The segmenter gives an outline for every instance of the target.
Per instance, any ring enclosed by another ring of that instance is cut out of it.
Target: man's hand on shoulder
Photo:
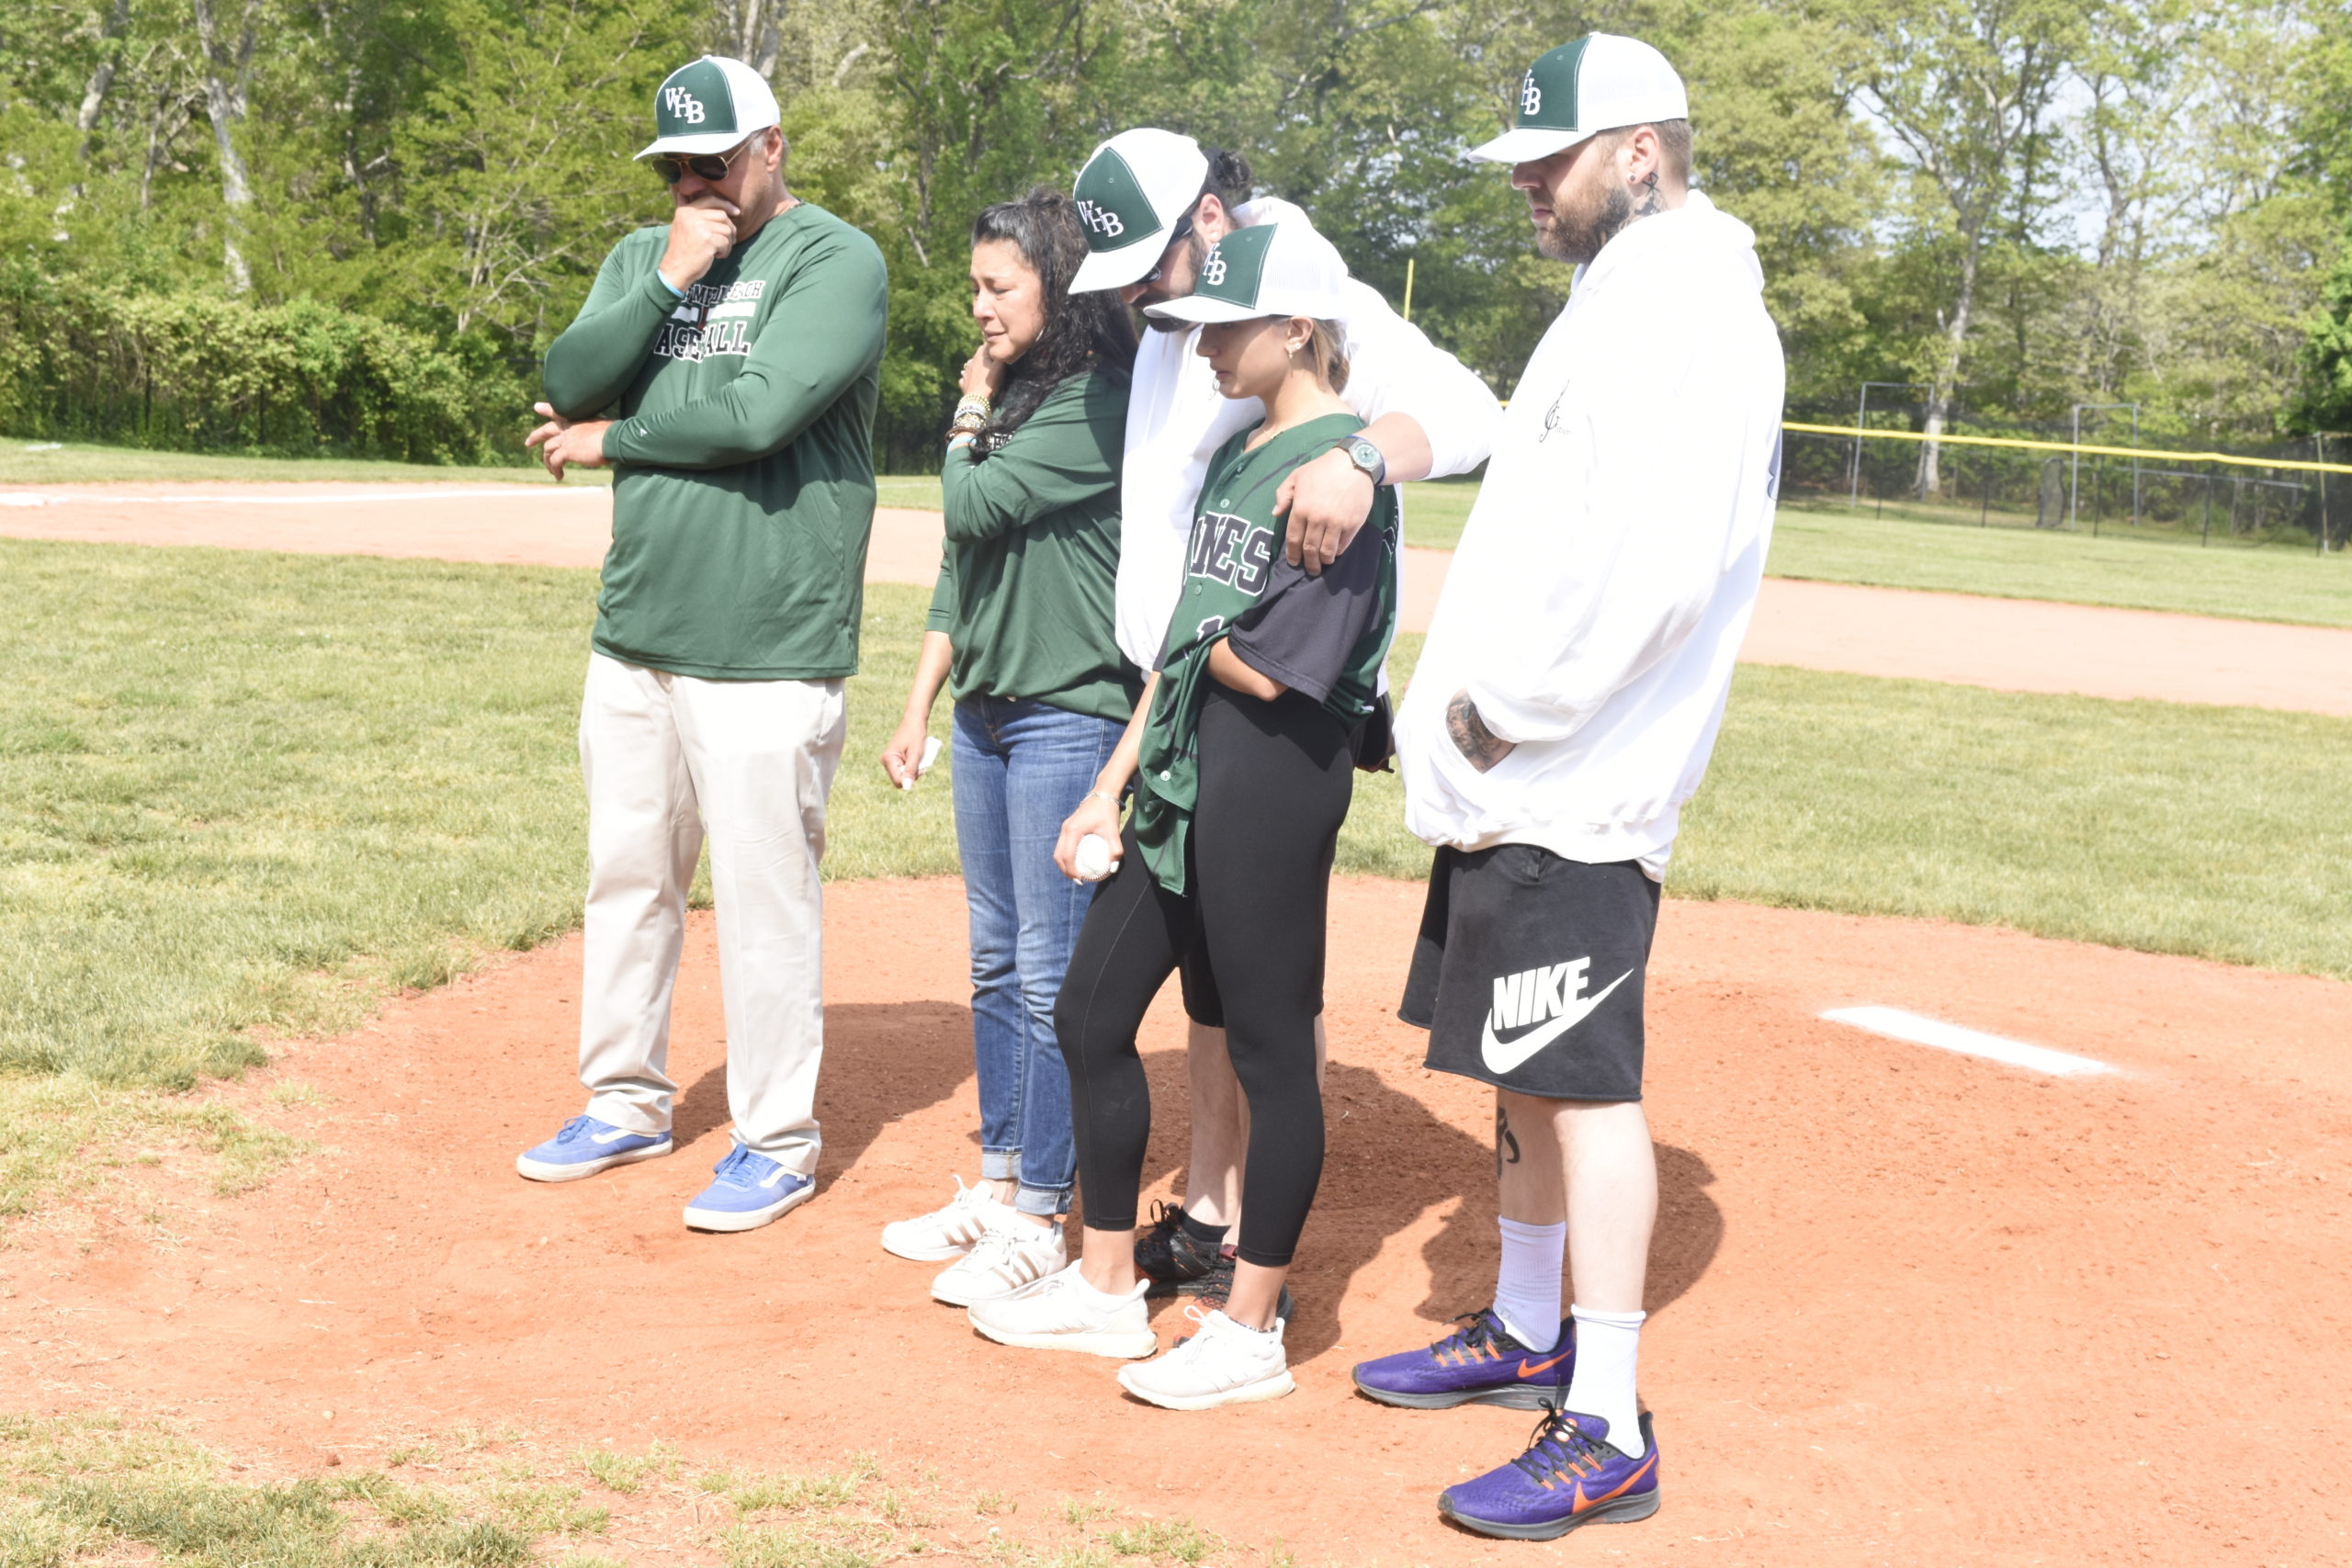
[[[1284,556],[1292,565],[1302,565],[1310,575],[1317,575],[1344,553],[1369,516],[1375,496],[1371,476],[1356,466],[1343,451],[1335,449],[1293,470],[1278,490],[1274,514],[1285,519]]]
[[[611,422],[603,420],[577,422],[559,416],[548,402],[535,403],[534,410],[545,421],[526,437],[526,447],[537,449],[547,470],[560,481],[568,466],[597,468],[607,466],[602,443]]]
[[[1456,693],[1449,701],[1445,714],[1447,731],[1454,746],[1479,773],[1489,771],[1516,749],[1516,743],[1498,738],[1488,729],[1466,690]]]
[[[705,276],[716,261],[729,254],[736,240],[737,207],[714,194],[707,193],[674,209],[664,255],[660,265],[661,276],[682,291]]]

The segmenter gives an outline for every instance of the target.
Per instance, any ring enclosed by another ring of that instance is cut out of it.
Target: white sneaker
[[[1139,1280],[1131,1292],[1122,1296],[1106,1295],[1085,1282],[1077,1262],[1002,1296],[972,1304],[967,1314],[974,1329],[989,1339],[1018,1348],[1072,1350],[1116,1359],[1148,1358],[1158,1348],[1144,1300],[1148,1281]]]
[[[1283,1345],[1284,1321],[1278,1319],[1272,1330],[1261,1332],[1238,1324],[1219,1310],[1202,1317],[1198,1331],[1165,1356],[1145,1364],[1121,1368],[1117,1379],[1129,1394],[1165,1408],[1184,1410],[1274,1399],[1292,1392],[1295,1385],[1288,1368]]]
[[[888,1224],[880,1233],[885,1250],[908,1260],[934,1262],[961,1257],[972,1248],[994,1222],[1012,1213],[1010,1207],[992,1197],[985,1187],[967,1187],[958,1175],[956,1196],[943,1207],[914,1218]]]
[[[1069,1261],[1062,1224],[1039,1226],[1021,1218],[993,1224],[972,1249],[933,1279],[930,1292],[936,1300],[961,1307],[999,1299],[1065,1268]]]

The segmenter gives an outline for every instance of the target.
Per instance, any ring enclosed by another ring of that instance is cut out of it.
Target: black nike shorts
[[[1643,1077],[1645,973],[1656,926],[1660,887],[1634,861],[1589,865],[1532,845],[1506,844],[1467,852],[1442,846],[1437,852],[1399,1017],[1430,1032],[1425,1066],[1538,1098],[1601,1101],[1640,1100]]]

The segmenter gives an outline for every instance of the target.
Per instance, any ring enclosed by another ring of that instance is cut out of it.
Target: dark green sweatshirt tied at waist
[[[886,265],[870,238],[830,213],[803,202],[779,213],[679,296],[658,275],[668,226],[646,228],[625,237],[606,258],[579,317],[548,349],[543,375],[548,402],[569,419],[611,418],[603,449],[614,466],[613,538],[605,564],[593,647],[614,659],[680,674],[723,680],[831,679],[855,672],[865,560],[876,495],[870,443],[888,306]]]

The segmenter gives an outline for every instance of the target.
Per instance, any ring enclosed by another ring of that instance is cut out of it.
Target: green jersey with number
[[[1243,663],[1321,705],[1351,728],[1371,716],[1378,701],[1382,665],[1396,626],[1398,600],[1398,511],[1393,488],[1378,488],[1366,523],[1345,552],[1318,576],[1283,559],[1284,522],[1274,511],[1282,483],[1295,468],[1342,445],[1363,426],[1353,414],[1340,412],[1303,423],[1250,447],[1254,430],[1237,434],[1210,459],[1191,534],[1184,584],[1159,662],[1160,680],[1141,744],[1135,818],[1138,845],[1156,880],[1175,893],[1186,890],[1185,859],[1198,783],[1197,729],[1213,646],[1226,640]]]

